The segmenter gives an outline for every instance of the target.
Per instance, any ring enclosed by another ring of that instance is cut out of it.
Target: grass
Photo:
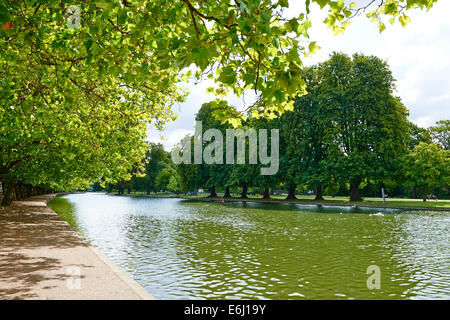
[[[48,205],[53,211],[57,212],[59,216],[63,218],[66,221],[76,230],[80,232],[81,231],[78,227],[78,225],[75,220],[73,213],[73,207],[69,202],[68,200],[64,198],[60,195],[58,195],[50,201]]]
[[[385,207],[399,207],[428,208],[438,208],[443,209],[450,208],[450,200],[429,200],[425,202],[420,199],[392,198],[387,198],[384,205],[382,198],[368,197],[364,198],[364,200],[360,202],[350,202],[348,197],[342,196],[330,197],[332,196],[324,196],[325,200],[319,201],[315,201],[313,195],[297,195],[297,200],[290,200],[290,202],[322,204],[337,205],[363,205]],[[143,192],[136,192],[124,195],[135,197],[159,197],[176,198],[180,197],[185,198],[200,199],[208,197],[208,193],[199,194],[195,196],[184,196],[184,194],[176,195],[177,194],[153,193],[149,195]],[[278,201],[286,199],[286,195],[273,195],[270,200],[264,200],[267,201]],[[248,195],[249,200],[253,200],[262,201],[262,195]],[[240,194],[232,194],[232,196],[239,200]],[[218,197],[222,197],[224,193],[218,193]]]

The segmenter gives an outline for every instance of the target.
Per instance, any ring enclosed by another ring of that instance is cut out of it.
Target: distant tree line
[[[162,144],[149,142],[148,144],[149,148],[144,159],[142,161],[143,170],[138,173],[136,169],[132,169],[130,179],[124,179],[114,183],[104,183],[101,181],[96,182],[91,187],[93,191],[99,191],[116,192],[119,194],[130,193],[134,191],[145,192],[146,194],[155,193],[162,191],[181,192],[180,181],[176,171],[176,165],[171,161],[169,152],[165,151]]]
[[[376,57],[356,54],[352,57],[335,52],[328,61],[305,69],[303,76],[307,85],[307,94],[297,97],[291,110],[280,115],[270,112],[264,117],[248,115],[241,125],[241,129],[280,129],[280,169],[276,175],[266,176],[260,174],[261,164],[248,164],[249,147],[246,139],[246,164],[225,164],[225,145],[223,155],[223,164],[182,164],[175,166],[170,160],[170,156],[160,145],[152,144],[146,160],[144,177],[135,176],[127,183],[128,189],[144,190],[148,193],[164,190],[176,192],[186,192],[204,188],[210,191],[210,197],[216,197],[219,191],[224,192],[224,198],[231,197],[232,191],[239,192],[241,198],[247,198],[249,192],[256,192],[268,199],[272,190],[285,190],[288,199],[293,199],[299,191],[313,190],[317,200],[323,199],[323,195],[349,195],[351,201],[361,201],[363,196],[380,196],[382,186],[391,196],[401,196],[426,199],[431,192],[442,198],[449,197],[450,158],[449,143],[450,121],[445,119],[429,129],[423,129],[407,120],[408,112],[399,97],[395,97],[395,81],[385,61]],[[202,122],[202,132],[212,128],[220,130],[225,136],[225,131],[232,128],[230,122],[217,120],[220,113],[229,114],[236,111],[224,101],[217,100],[202,105],[195,119]],[[120,194],[126,187],[119,183],[116,187]]]

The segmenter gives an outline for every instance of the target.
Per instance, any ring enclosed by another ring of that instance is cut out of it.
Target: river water
[[[450,212],[433,212],[309,206],[290,204],[232,203],[206,202],[188,200],[123,197],[94,193],[68,195],[56,198],[51,205],[63,218],[158,299],[422,299],[427,298],[450,299]]]

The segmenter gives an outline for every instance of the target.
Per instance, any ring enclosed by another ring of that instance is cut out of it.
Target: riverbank
[[[305,205],[314,205],[346,207],[378,208],[383,209],[423,210],[428,211],[450,211],[450,200],[442,200],[438,201],[430,200],[424,203],[422,200],[408,199],[388,199],[384,205],[381,198],[369,198],[361,202],[351,202],[338,198],[330,198],[318,201],[314,200],[312,195],[310,199],[291,199],[287,200],[280,196],[276,196],[270,199],[266,199],[250,197],[247,199],[237,198],[230,198],[224,199],[224,202],[247,202],[270,203],[283,203]],[[138,194],[123,194],[123,196],[157,198],[173,198],[194,200],[203,201],[221,201],[221,196],[213,198],[205,196],[190,196],[164,195],[156,195]]]
[[[46,204],[56,195],[42,195],[15,202],[10,206],[0,210],[0,299],[85,300],[95,300],[118,299],[148,300],[153,298],[148,292],[98,250],[91,245],[51,209]]]

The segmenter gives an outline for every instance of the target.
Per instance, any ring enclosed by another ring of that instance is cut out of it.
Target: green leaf
[[[111,3],[107,1],[97,1],[96,0],[95,5],[100,8],[105,9],[109,8],[111,5]]]
[[[220,74],[219,78],[218,76],[218,81],[230,85],[235,83],[236,81],[237,74],[236,73],[232,67],[225,67]]]
[[[319,50],[320,50],[321,47],[317,45],[316,41],[314,41],[310,43],[308,49],[309,47],[309,53],[312,54],[313,54]]]

